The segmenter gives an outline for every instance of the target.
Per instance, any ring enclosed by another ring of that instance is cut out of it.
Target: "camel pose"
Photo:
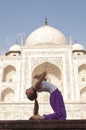
[[[37,114],[33,114],[35,115],[31,117],[31,119],[36,120],[43,120],[41,119],[51,120],[55,119],[60,120],[65,120],[66,118],[66,111],[62,95],[58,88],[54,85],[50,83],[47,82],[45,77],[47,73],[45,70],[42,74],[35,75],[34,78],[38,80],[37,81],[34,86],[33,86],[26,90],[26,94],[28,98],[28,99],[32,100],[36,100],[37,96],[37,93],[35,92],[44,92],[42,91],[49,92],[50,94],[50,104],[54,112],[55,113],[50,114],[46,114],[42,115],[42,116],[37,113],[39,112],[34,112]]]

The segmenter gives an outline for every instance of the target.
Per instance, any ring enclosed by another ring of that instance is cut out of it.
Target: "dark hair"
[[[28,99],[33,101],[33,100],[37,98],[37,94],[35,90],[34,92],[28,95],[27,97]]]
[[[34,115],[38,114],[39,107],[38,100],[36,98],[34,104],[34,109],[33,113]]]
[[[34,104],[34,108],[33,113],[34,115],[38,114],[39,106],[37,99],[37,92],[35,90],[34,92],[30,94],[27,96],[29,100],[33,101],[34,100],[35,100]]]

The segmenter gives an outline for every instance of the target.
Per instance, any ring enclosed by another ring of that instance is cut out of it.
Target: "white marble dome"
[[[9,51],[21,51],[21,46],[18,44],[14,44],[16,45],[12,45],[9,49]]]
[[[77,43],[73,44],[75,45],[72,45],[73,50],[84,50],[84,48],[81,44]]]
[[[26,41],[26,45],[28,46],[33,45],[41,45],[44,44],[42,45],[49,44],[59,44],[57,45],[61,44],[61,45],[63,44],[67,44],[65,36],[58,30],[54,28],[47,25],[43,25],[45,26],[40,27],[31,33],[28,37]]]

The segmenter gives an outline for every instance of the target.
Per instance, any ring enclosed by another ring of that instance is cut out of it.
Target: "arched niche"
[[[11,65],[7,66],[3,69],[3,76],[2,81],[5,82],[14,82],[15,81],[15,77],[16,71],[15,67]]]
[[[85,87],[81,89],[80,92],[80,98],[83,102],[84,101],[86,100],[86,87]]]
[[[61,81],[62,83],[62,78],[61,71],[58,66],[57,66],[53,64],[48,62],[43,62],[45,63],[40,64],[37,66],[36,67],[33,71],[32,74],[32,85],[34,85],[36,81],[36,80],[33,79],[34,75],[39,74],[46,70],[47,72],[47,76],[46,77],[48,82],[52,83],[58,87],[58,88],[62,90]],[[39,94],[40,96],[39,95],[40,101],[42,101],[47,102],[49,98],[49,94],[47,93],[43,93],[45,94]]]
[[[1,101],[4,102],[11,102],[15,100],[15,95],[14,91],[10,88],[8,88],[4,89],[1,93]]]
[[[48,62],[43,62],[45,63],[40,64],[37,66],[36,67],[33,71],[32,76],[33,78],[34,75],[39,74],[46,70],[47,72],[47,81],[52,83],[56,85],[58,85],[61,81],[61,71],[58,66],[57,66],[53,64]],[[32,84],[34,84],[34,79],[32,78]]]
[[[84,65],[80,65],[78,69],[79,78],[79,82],[86,82],[86,64],[82,64]]]

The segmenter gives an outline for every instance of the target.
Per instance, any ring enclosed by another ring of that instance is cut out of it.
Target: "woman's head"
[[[32,87],[26,90],[27,99],[28,98],[30,100],[35,100],[37,98],[37,94],[35,90],[34,91],[33,87]]]

